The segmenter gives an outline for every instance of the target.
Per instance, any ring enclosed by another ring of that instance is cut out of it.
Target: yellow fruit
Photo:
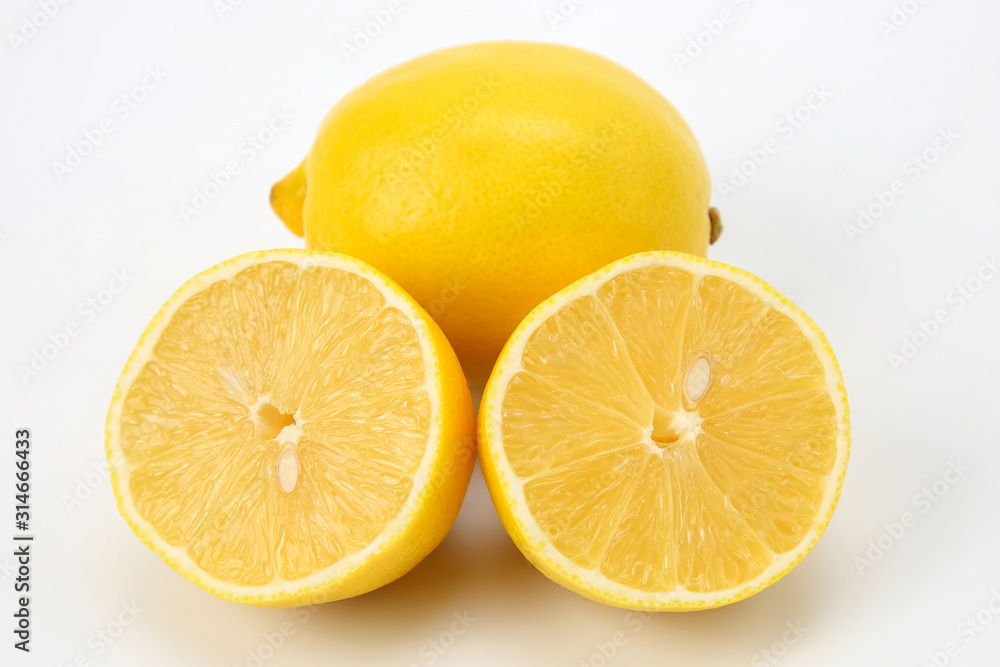
[[[124,367],[107,416],[106,448],[118,509],[141,540],[188,580],[221,598],[263,606],[280,607],[322,602],[358,595],[392,581],[409,570],[439,543],[457,515],[474,463],[474,427],[469,392],[456,357],[436,325],[405,292],[381,274],[351,257],[301,250],[272,250],[241,255],[209,269],[184,284],[152,319]]]
[[[496,42],[450,48],[412,60],[376,76],[344,97],[327,116],[305,161],[272,190],[271,205],[294,233],[305,236],[306,247],[342,252],[370,263],[399,283],[436,319],[455,349],[471,382],[484,381],[506,339],[529,310],[559,289],[612,261],[644,250],[673,250],[704,255],[714,226],[709,217],[709,175],[695,138],[679,114],[658,92],[628,70],[597,55],[557,44]]]
[[[688,610],[721,606],[755,594],[791,570],[812,549],[829,523],[841,490],[849,453],[848,405],[842,377],[827,338],[805,314],[763,281],[739,269],[681,253],[649,252],[622,259],[573,284],[538,306],[518,327],[503,350],[485,391],[479,414],[480,465],[503,523],[522,552],[548,577],[583,596],[612,605],[645,610]]]

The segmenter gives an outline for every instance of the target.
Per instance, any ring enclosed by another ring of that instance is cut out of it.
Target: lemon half
[[[831,519],[844,480],[849,450],[848,404],[842,376],[827,338],[801,310],[758,278],[727,265],[680,253],[650,252],[620,260],[571,285],[535,308],[509,339],[486,388],[479,414],[480,461],[493,501],[506,528],[525,556],[549,578],[591,599],[622,607],[649,610],[687,610],[721,606],[753,595],[789,572],[814,547]]]
[[[301,250],[272,250],[241,255],[193,277],[166,302],[147,327],[122,372],[107,416],[106,451],[119,510],[137,535],[175,570],[208,592],[237,602],[276,607],[316,603],[358,595],[387,583],[407,572],[442,540],[458,512],[474,464],[474,425],[468,388],[455,355],[437,326],[407,294],[384,276],[354,258]]]

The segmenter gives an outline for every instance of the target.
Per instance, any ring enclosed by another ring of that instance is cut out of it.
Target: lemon
[[[619,260],[568,287],[534,309],[508,341],[486,388],[479,414],[480,463],[492,497],[505,527],[526,557],[552,580],[591,599],[621,607],[649,610],[684,610],[716,607],[753,595],[789,572],[814,547],[830,520],[842,488],[849,452],[848,404],[841,374],[828,340],[806,315],[763,281],[737,268],[681,253],[649,252]]]
[[[497,41],[450,48],[412,60],[376,76],[344,97],[326,117],[304,162],[271,190],[272,206],[292,231],[305,237],[306,247],[342,252],[368,262],[398,282],[436,319],[455,349],[471,382],[483,382],[508,336],[531,309],[554,292],[611,261],[645,250],[674,250],[703,255],[711,238],[709,174],[696,140],[680,115],[658,92],[628,70],[595,54],[562,45]]]
[[[358,596],[406,573],[441,541],[457,514],[474,464],[474,425],[468,388],[454,353],[436,325],[405,292],[377,271],[350,257],[302,250],[273,250],[242,255],[206,270],[183,285],[152,319],[127,362],[113,396],[107,418],[106,449],[118,509],[141,540],[188,580],[221,598],[275,608]]]

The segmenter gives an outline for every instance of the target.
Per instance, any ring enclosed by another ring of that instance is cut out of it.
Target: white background
[[[22,665],[242,665],[286,620],[294,631],[263,665],[527,665],[764,665],[774,647],[782,665],[921,665],[955,641],[948,665],[992,665],[1000,663],[1000,615],[982,611],[978,631],[963,620],[985,608],[1000,585],[999,277],[961,304],[955,291],[1000,252],[997,209],[1000,100],[1000,5],[989,0],[907,1],[913,16],[885,35],[894,0],[665,3],[590,0],[554,26],[546,16],[559,2],[407,0],[389,24],[349,63],[340,49],[384,2],[248,1],[221,15],[212,0],[148,3],[102,0],[68,3],[17,48],[10,40],[38,10],[37,0],[6,1],[0,11],[0,193],[0,311],[3,321],[0,372],[0,542],[9,544],[13,521],[14,430],[33,430],[33,650],[29,657],[13,650],[11,548],[0,546],[0,663]],[[720,610],[637,619],[566,592],[527,565],[500,526],[477,469],[458,523],[439,549],[400,581],[353,600],[326,605],[308,618],[220,601],[183,580],[141,544],[116,513],[109,485],[101,476],[104,413],[118,374],[141,330],[166,297],[191,274],[252,248],[301,246],[267,207],[268,188],[305,155],[321,117],[346,91],[393,64],[443,46],[503,38],[555,41],[594,50],[634,70],[666,95],[690,122],[706,153],[726,228],[710,256],[754,272],[791,296],[828,334],[844,368],[853,416],[853,453],[840,507],[819,546],[793,573],[753,598]],[[180,209],[231,159],[242,171],[187,225]],[[106,117],[114,130],[61,180],[52,165]],[[80,331],[38,374],[23,381],[17,368],[72,322]],[[859,236],[845,228],[898,178],[903,193]],[[906,363],[893,367],[890,358],[940,309],[947,318]],[[148,66],[167,75],[125,118],[115,100],[140,83]],[[771,137],[779,148],[732,193],[719,187]],[[674,59],[725,8],[733,18],[689,64]],[[295,116],[252,160],[243,142],[267,126],[276,109]],[[82,315],[79,304],[102,294],[116,270],[132,277],[98,315]],[[115,628],[123,603],[143,610],[108,647],[94,633]],[[908,161],[929,149],[934,162],[914,180]],[[477,619],[458,637],[448,635],[456,612]],[[907,511],[915,520],[897,539],[886,530]],[[825,87],[830,99],[801,110],[814,87]],[[625,641],[608,660],[599,651],[621,630]],[[791,134],[778,124],[797,109],[803,121]],[[949,130],[958,138],[935,155],[935,136]],[[953,484],[943,481],[951,462],[969,469]],[[781,644],[788,624],[807,629],[794,643]],[[913,498],[936,483],[934,503]],[[441,654],[426,642],[455,642]]]

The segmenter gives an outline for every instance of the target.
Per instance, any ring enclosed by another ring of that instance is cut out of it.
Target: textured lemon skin
[[[648,611],[691,611],[715,608],[736,602],[758,593],[784,576],[802,561],[819,541],[831,520],[843,487],[850,450],[850,421],[846,390],[843,378],[833,350],[824,334],[810,318],[776,290],[759,278],[740,269],[700,257],[674,252],[644,252],[616,261],[566,287],[535,307],[516,329],[503,349],[483,393],[478,414],[478,458],[487,487],[502,523],[515,544],[525,557],[550,580],[593,601],[621,608]],[[510,371],[520,366],[520,350],[537,323],[550,315],[568,302],[595,289],[615,275],[632,267],[659,263],[687,268],[701,264],[729,278],[737,278],[757,288],[761,293],[774,298],[796,316],[803,328],[814,340],[828,363],[828,381],[838,414],[838,429],[843,443],[830,483],[825,511],[817,516],[812,530],[788,564],[745,586],[717,595],[692,596],[685,600],[636,590],[626,595],[617,594],[592,584],[550,555],[554,549],[542,538],[532,518],[517,510],[514,493],[500,448],[500,423],[496,418],[504,396]]]
[[[398,285],[376,270],[353,258],[323,252],[298,249],[282,249],[253,252],[238,256],[214,266],[187,281],[165,302],[144,331],[127,361],[112,397],[106,421],[105,450],[118,510],[137,536],[175,570],[207,592],[228,600],[257,606],[279,608],[316,604],[356,596],[390,583],[412,569],[443,540],[459,512],[475,463],[475,425],[469,388],[455,353],[438,326]],[[169,314],[228,267],[267,261],[289,261],[306,264],[311,258],[332,256],[356,269],[357,273],[410,302],[419,316],[415,324],[419,336],[429,338],[437,364],[432,370],[440,399],[437,442],[427,446],[437,446],[437,453],[431,464],[428,481],[413,504],[414,510],[407,525],[383,544],[381,548],[344,576],[316,586],[304,587],[293,594],[255,593],[249,586],[246,593],[234,594],[213,584],[212,578],[199,569],[181,564],[164,549],[157,536],[141,526],[127,493],[122,492],[124,458],[116,453],[114,421],[120,417],[120,410],[130,385],[125,379],[133,365],[145,363],[147,347],[156,341],[154,335]]]
[[[304,236],[307,247],[338,251],[366,261],[392,277],[434,316],[452,343],[471,382],[484,382],[505,340],[531,308],[566,285],[612,261],[644,250],[675,250],[704,256],[709,240],[709,174],[696,140],[680,115],[658,92],[625,68],[594,54],[562,45],[521,42],[493,42],[456,47],[428,54],[379,74],[343,98],[326,117],[305,162],[272,190],[272,205],[293,232]]]

